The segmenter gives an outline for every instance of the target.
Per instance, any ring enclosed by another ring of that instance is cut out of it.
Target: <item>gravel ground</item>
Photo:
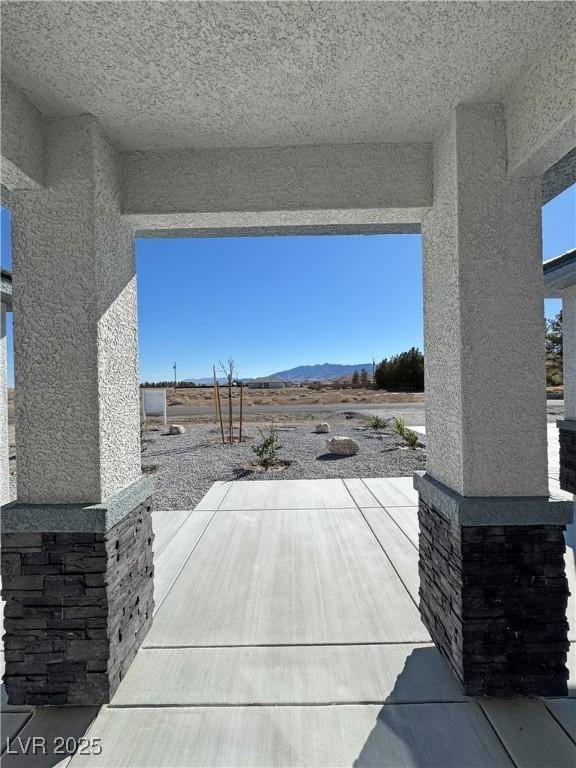
[[[251,480],[315,478],[408,476],[415,469],[423,468],[425,461],[424,451],[413,452],[387,449],[402,442],[387,434],[380,441],[369,430],[361,431],[361,425],[366,423],[358,411],[355,419],[345,420],[344,413],[307,413],[308,423],[299,425],[294,431],[282,431],[281,423],[277,423],[284,448],[280,453],[281,457],[292,460],[292,466],[281,472],[244,474],[256,457],[248,444],[229,446],[218,443],[219,432],[205,425],[185,424],[187,432],[179,436],[162,436],[162,431],[145,433],[151,442],[144,445],[143,466],[157,465],[158,469],[151,474],[156,487],[155,509],[192,509],[216,480],[246,479]],[[352,436],[359,442],[361,449],[359,455],[345,459],[317,460],[324,451],[325,436],[311,433],[316,421],[330,421],[332,433]],[[10,457],[10,499],[16,499],[16,451],[14,423],[9,423]],[[563,417],[564,400],[549,399],[547,403],[548,423]],[[423,412],[413,414],[421,417],[412,419],[405,411],[397,411],[409,423],[423,423]],[[246,427],[246,434],[259,439],[258,426],[251,424]],[[373,412],[383,417],[388,417],[393,414],[383,407],[374,406]],[[270,416],[261,414],[263,428],[269,423]]]
[[[277,428],[280,445],[279,458],[291,462],[288,467],[280,471],[255,471],[251,464],[257,460],[251,446],[261,439],[258,426],[248,425],[244,429],[249,442],[231,445],[221,443],[219,429],[205,426],[186,425],[186,432],[181,435],[169,436],[164,428],[144,433],[148,442],[144,443],[143,467],[148,468],[155,484],[154,509],[193,509],[215,480],[250,480],[379,477],[407,476],[425,467],[425,449],[409,450],[403,448],[403,440],[390,432],[378,435],[365,426],[365,420],[359,419],[331,422],[331,435],[315,434],[313,424]],[[327,453],[325,443],[327,438],[336,435],[350,436],[360,444],[360,453],[351,457],[335,457]]]

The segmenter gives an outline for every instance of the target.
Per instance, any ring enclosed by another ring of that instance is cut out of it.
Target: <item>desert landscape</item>
[[[181,434],[172,434],[162,424],[146,423],[142,435],[142,467],[144,472],[152,477],[155,489],[152,506],[158,510],[193,509],[215,481],[291,480],[341,478],[405,477],[426,466],[425,435],[420,432],[412,449],[396,430],[393,418],[381,419],[350,411],[345,415],[333,411],[329,417],[329,433],[320,432],[311,416],[306,420],[291,418],[256,419],[245,422],[241,443],[235,420],[234,443],[222,442],[219,427],[213,423],[202,423],[197,420],[186,422]],[[276,434],[272,461],[268,467],[262,466],[259,448],[270,434],[272,428]],[[355,442],[355,452],[348,455],[338,455],[330,451],[330,440],[337,439]]]
[[[243,393],[244,406],[273,405],[328,405],[406,403],[424,402],[424,393],[411,393],[389,392],[368,387],[354,387],[336,388],[330,384],[317,387],[300,386],[281,389],[251,389],[245,386]],[[200,406],[213,407],[214,399],[214,390],[210,387],[192,387],[167,390],[167,406]],[[233,387],[233,399],[235,404],[239,406],[240,388]],[[221,386],[221,391],[223,398],[227,390]]]

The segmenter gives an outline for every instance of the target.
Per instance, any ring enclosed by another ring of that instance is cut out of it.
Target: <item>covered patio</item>
[[[576,759],[576,646],[572,643],[570,697],[522,700],[475,699],[464,694],[418,616],[418,499],[410,478],[355,480],[240,482],[215,484],[194,512],[154,512],[155,545],[155,616],[151,631],[109,705],[99,708],[53,708],[27,713],[11,707],[4,716],[4,735],[15,738],[42,737],[51,745],[56,734],[87,738],[87,745],[102,745],[102,754],[76,755],[69,766],[279,766],[454,766],[573,766]],[[30,756],[4,754],[4,766],[35,765]],[[568,549],[566,562],[572,584],[576,584],[574,550]]]

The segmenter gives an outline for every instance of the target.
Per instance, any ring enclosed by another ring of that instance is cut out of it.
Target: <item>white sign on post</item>
[[[142,389],[142,404],[143,416],[144,421],[148,415],[159,415],[163,416],[165,425],[167,420],[166,411],[166,389]]]

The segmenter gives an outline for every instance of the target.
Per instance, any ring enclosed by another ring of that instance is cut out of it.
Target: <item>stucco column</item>
[[[119,164],[114,149],[94,117],[49,120],[45,129],[45,187],[37,191],[17,190],[12,194],[14,291],[18,298],[15,308],[15,371],[18,466],[18,501],[3,509],[3,594],[6,600],[7,664],[6,684],[11,703],[46,704],[97,704],[109,700],[151,622],[153,605],[150,482],[141,477],[135,270],[132,233],[121,221]],[[43,649],[42,659],[34,653],[39,643]]]
[[[6,308],[3,302],[0,305],[0,358],[0,504],[6,504],[10,499],[9,476],[9,444],[8,421],[7,378],[7,355],[6,332]]]
[[[564,419],[558,421],[560,445],[560,484],[563,489],[576,495],[576,285],[562,291],[563,365],[564,401]]]
[[[14,191],[12,198],[13,224],[13,284],[19,298],[15,311],[15,360],[16,418],[18,429],[18,499],[32,503],[59,503],[98,502],[140,478],[139,416],[135,269],[132,234],[119,220],[119,181],[114,150],[92,117],[50,122],[47,131],[46,188],[38,192]]]
[[[465,496],[547,496],[546,421],[543,298],[539,180],[514,182],[507,180],[505,126],[501,106],[484,104],[458,107],[452,120],[434,146],[434,205],[423,224],[424,252],[424,313],[426,362],[428,471],[437,479]]]
[[[539,179],[508,180],[505,123],[503,108],[494,104],[460,105],[434,146],[434,204],[424,222],[424,313],[426,375],[427,473],[416,473],[415,484],[420,496],[420,611],[439,649],[445,654],[469,695],[559,694],[566,693],[566,603],[568,590],[564,572],[563,525],[572,517],[570,504],[549,502],[547,472],[543,292]]]

